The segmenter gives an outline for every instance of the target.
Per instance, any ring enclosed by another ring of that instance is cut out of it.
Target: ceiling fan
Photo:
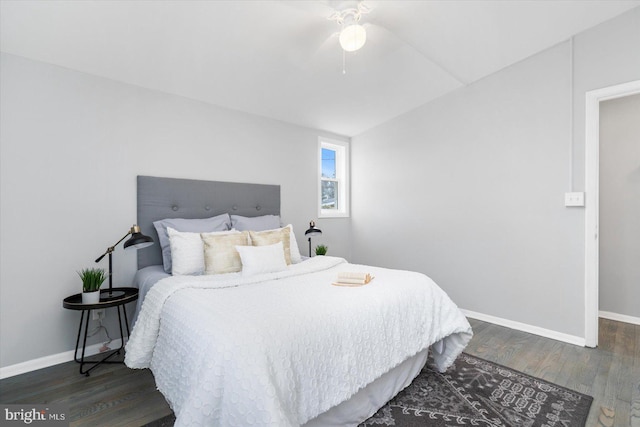
[[[299,41],[291,51],[295,62],[301,64],[311,63],[324,65],[332,61],[334,53],[342,54],[342,73],[346,75],[346,61],[350,54],[359,54],[358,69],[362,70],[365,65],[375,61],[374,57],[380,58],[393,52],[400,46],[406,46],[403,40],[387,28],[381,20],[388,5],[365,0],[326,0],[304,1],[286,1],[282,0],[281,5],[303,12],[305,25],[296,29],[297,34],[294,38]],[[366,45],[366,49],[361,49]]]
[[[366,29],[360,24],[360,20],[363,14],[369,13],[372,9],[363,1],[359,1],[355,7],[343,9],[343,10],[333,12],[327,19],[334,21],[342,27],[339,37],[339,42],[344,51],[349,52],[353,52],[358,50],[363,47],[366,42]]]

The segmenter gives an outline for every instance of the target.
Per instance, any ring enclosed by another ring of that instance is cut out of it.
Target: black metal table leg
[[[83,310],[81,313],[81,317],[79,325],[78,332],[75,349],[74,356],[74,361],[80,363],[80,360],[78,360],[77,355],[82,328],[82,325],[84,318],[85,311]],[[86,338],[86,333],[85,335],[85,340]]]
[[[138,288],[123,287],[113,289],[116,293],[113,297],[110,291],[108,295],[101,294],[100,301],[96,303],[82,303],[82,294],[76,294],[68,297],[63,300],[63,307],[69,309],[81,311],[81,316],[79,324],[74,355],[74,361],[80,364],[80,374],[88,376],[91,371],[102,363],[124,363],[120,361],[107,360],[118,354],[124,350],[125,344],[124,329],[129,337],[130,331],[125,305],[138,299]],[[120,332],[121,343],[119,348],[108,352],[103,353],[104,357],[99,360],[85,360],[90,315],[92,310],[104,309],[115,307],[118,313],[118,325]],[[82,339],[82,349],[78,358],[81,336],[84,325],[84,335]],[[85,365],[90,366],[85,371]],[[123,319],[125,324],[123,329]]]
[[[126,329],[127,333],[127,339],[130,335],[129,324],[127,316],[125,307],[123,305],[123,312],[125,320]]]
[[[107,360],[115,355],[120,353],[124,346],[124,336],[120,311],[120,309],[124,310],[124,306],[119,306],[115,308],[118,310],[118,315],[119,327],[121,335],[121,344],[119,348],[111,351],[104,357],[97,361],[85,361],[85,353],[90,315],[91,310],[83,310],[82,312],[75,351],[74,354],[74,360],[78,363],[80,363],[80,374],[87,376],[89,376],[91,371],[102,363],[124,363],[120,361],[113,361]],[[83,345],[80,359],[78,360],[77,356],[83,320],[85,320]],[[84,370],[85,365],[91,365],[88,370]],[[84,318],[86,313],[86,320]],[[127,331],[128,329],[128,323],[127,325]]]

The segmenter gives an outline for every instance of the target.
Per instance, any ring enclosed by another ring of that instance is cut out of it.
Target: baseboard
[[[632,316],[615,313],[611,312],[603,311],[599,311],[599,317],[611,320],[638,325],[640,325],[640,318]]]
[[[16,364],[5,367],[0,367],[0,379],[6,378],[45,368],[74,360],[74,350],[64,352],[39,358]],[[96,344],[86,347],[85,356],[91,356],[100,353],[99,349],[103,346],[103,343],[96,343]],[[112,349],[116,349],[120,347],[121,343],[121,339],[119,338],[114,340],[108,345]]]
[[[516,330],[533,334],[571,344],[584,347],[586,342],[584,337],[580,337],[559,332],[523,323],[471,311],[463,309],[460,310],[468,317]]]

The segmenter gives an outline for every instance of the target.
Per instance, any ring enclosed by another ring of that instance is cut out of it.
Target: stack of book
[[[338,286],[360,286],[365,285],[371,282],[374,277],[368,273],[354,272],[340,272],[336,281],[331,284]]]

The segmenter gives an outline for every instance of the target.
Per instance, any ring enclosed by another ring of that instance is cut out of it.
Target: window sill
[[[347,212],[320,212],[318,216],[318,218],[347,218],[351,215]]]

